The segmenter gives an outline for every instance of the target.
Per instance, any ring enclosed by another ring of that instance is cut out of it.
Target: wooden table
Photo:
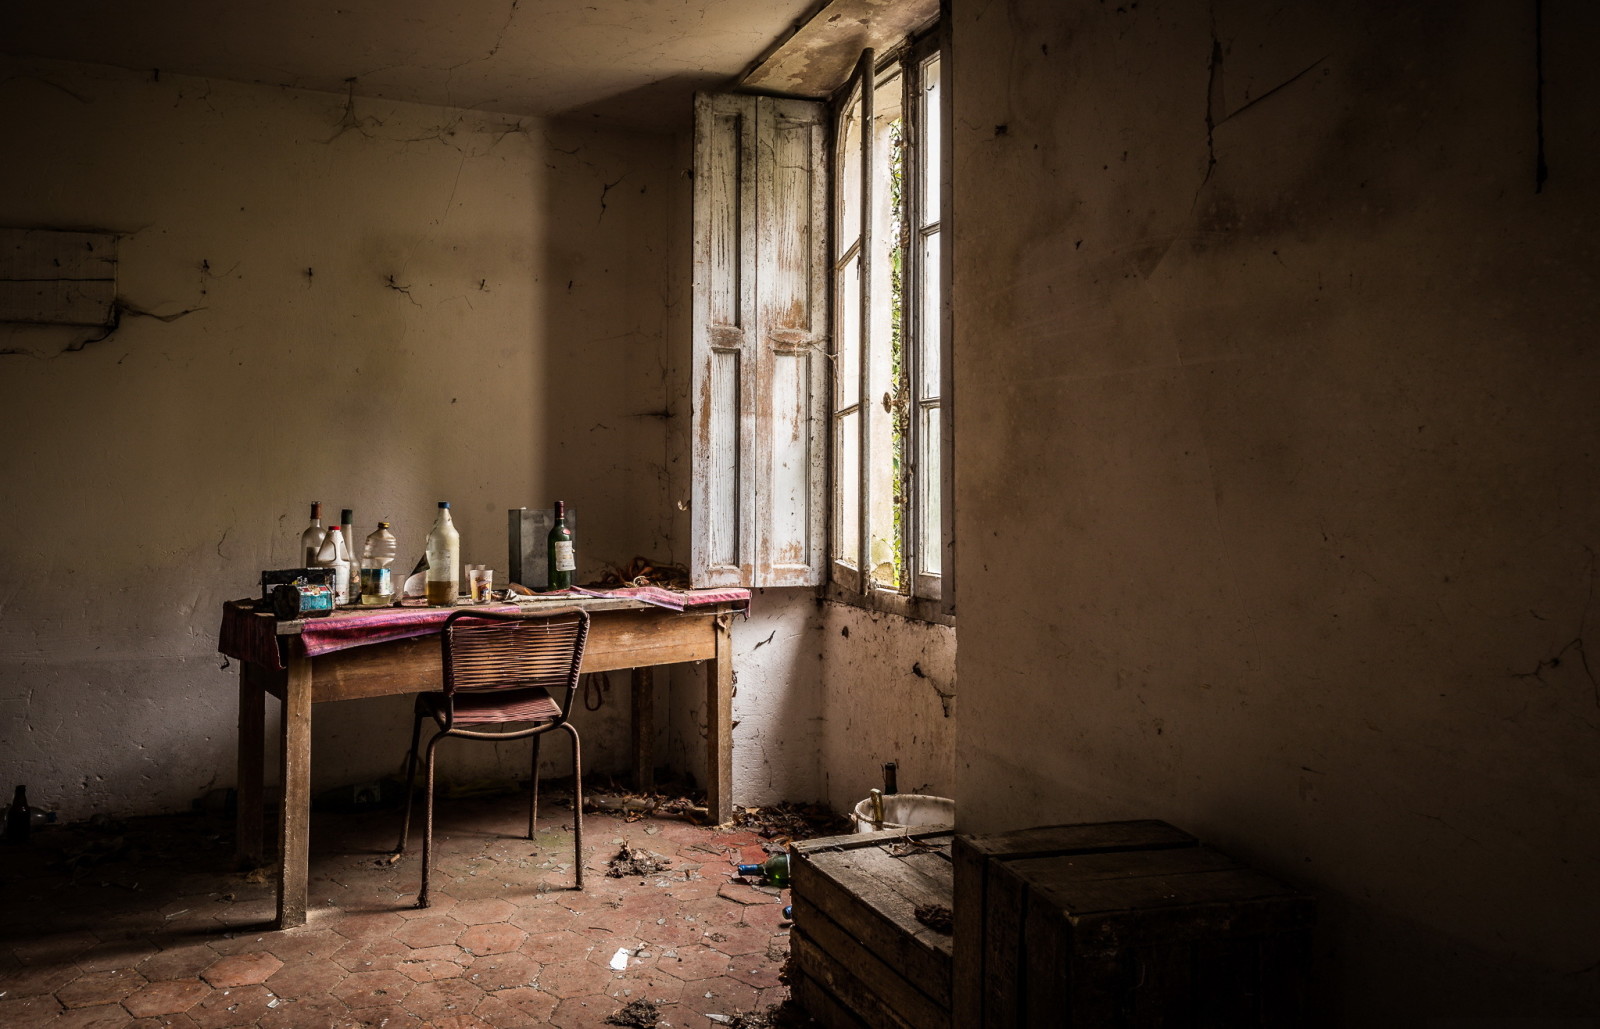
[[[281,700],[282,803],[279,816],[278,929],[301,925],[306,921],[313,704],[320,702],[416,693],[441,687],[440,639],[435,635],[371,644],[309,657],[295,640],[288,641],[284,670],[241,659],[239,680],[237,854],[242,865],[260,865],[263,857],[264,804],[262,799],[266,693]],[[633,764],[641,790],[653,787],[653,666],[686,662],[706,662],[708,812],[718,823],[731,817],[731,719],[732,673],[729,626],[737,605],[725,602],[675,611],[631,600],[583,599],[571,604],[590,611],[591,625],[581,670],[585,673],[632,669]],[[303,622],[277,622],[278,636],[297,636]]]

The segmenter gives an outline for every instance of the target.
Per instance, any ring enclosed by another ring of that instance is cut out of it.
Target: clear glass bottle
[[[298,567],[314,567],[316,560],[326,536],[326,531],[322,526],[320,515],[320,502],[312,502],[309,527],[301,534],[301,545],[304,556],[303,564]]]
[[[352,605],[360,603],[360,579],[359,575],[360,565],[356,549],[357,545],[353,522],[353,509],[341,509],[340,525],[350,564],[349,579],[349,587],[347,591],[347,602]]]
[[[453,523],[448,502],[440,501],[436,520],[427,537],[425,552],[428,566],[425,575],[426,602],[431,606],[453,606],[459,594],[460,568],[460,537]]]
[[[339,526],[335,525],[329,527],[322,546],[318,553],[315,563],[317,567],[331,568],[335,571],[334,600],[336,606],[345,606],[348,602],[350,586],[350,568],[349,553]]]
[[[555,501],[554,506],[554,523],[548,535],[548,582],[550,590],[566,589],[572,587],[575,568],[575,538],[573,532],[566,522],[564,501]]]
[[[397,541],[389,529],[389,521],[380,521],[376,530],[367,536],[364,543],[360,567],[360,603],[364,606],[386,606],[391,603],[393,595],[393,583],[391,565],[397,554]]]

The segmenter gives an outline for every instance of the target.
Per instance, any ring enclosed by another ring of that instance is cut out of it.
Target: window
[[[943,340],[941,60],[932,36],[885,61],[875,61],[869,51],[835,109],[832,250],[834,365],[832,408],[832,577],[836,595],[881,601],[901,596],[928,602],[942,598],[947,534],[944,527],[943,477],[946,461]]]
[[[878,62],[866,51],[853,81],[832,104],[755,95],[701,95],[696,105],[694,199],[695,233],[692,398],[691,576],[696,585],[828,586],[832,598],[940,620],[952,610],[948,476],[951,460],[948,334],[944,284],[949,280],[942,119],[947,117],[937,36],[931,34]]]

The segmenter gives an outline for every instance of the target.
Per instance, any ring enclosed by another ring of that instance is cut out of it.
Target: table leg
[[[305,924],[307,911],[312,691],[311,658],[300,655],[290,657],[283,701],[282,728],[282,797],[280,814],[277,928],[284,929]]]
[[[636,789],[641,793],[650,793],[654,791],[654,699],[653,668],[647,667],[633,668],[631,678],[631,692],[633,759]]]
[[[733,675],[731,636],[731,615],[723,614],[715,619],[715,656],[707,662],[707,746],[708,812],[714,822],[720,824],[732,819],[731,783],[731,742]]]
[[[236,794],[236,846],[235,859],[238,867],[247,869],[257,867],[262,863],[264,818],[262,793],[264,748],[264,691],[252,664],[241,661],[239,665],[239,703],[237,747]]]

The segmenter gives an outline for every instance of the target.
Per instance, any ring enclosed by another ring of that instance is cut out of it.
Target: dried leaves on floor
[[[655,1004],[648,1000],[641,999],[629,1002],[627,1005],[604,1020],[607,1025],[626,1027],[630,1029],[656,1029],[660,1016],[659,1010]]]
[[[849,820],[818,804],[783,802],[772,806],[752,808],[736,808],[732,822],[735,826],[753,831],[764,838],[789,842],[850,833],[851,828]]]

